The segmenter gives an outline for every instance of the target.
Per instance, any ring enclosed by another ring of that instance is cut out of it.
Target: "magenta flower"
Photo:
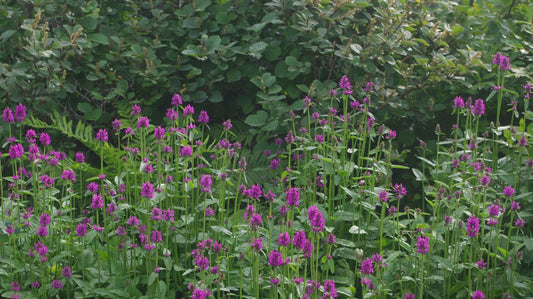
[[[60,280],[52,280],[51,285],[52,288],[61,289],[62,289],[63,286]]]
[[[131,115],[133,116],[141,113],[141,109],[140,106],[139,106],[136,104],[135,103],[132,107]]]
[[[281,159],[275,158],[272,161],[271,159],[270,165],[270,169],[273,169],[274,170],[279,168],[280,160]]]
[[[388,195],[386,190],[383,190],[378,193],[378,197],[380,202],[387,202],[389,199]]]
[[[181,94],[174,94],[171,100],[171,104],[174,106],[182,105],[183,103],[182,99],[180,95]]]
[[[403,185],[404,184],[398,184],[396,183],[393,188],[393,190],[396,194],[395,196],[396,198],[400,198],[406,195],[407,194],[407,190],[406,189]]]
[[[295,142],[295,139],[294,134],[291,129],[285,138],[285,141],[290,144],[291,143]]]
[[[258,214],[253,214],[251,218],[250,219],[250,228],[254,231],[256,231],[258,227],[262,224],[262,219],[260,215]]]
[[[410,293],[406,293],[404,299],[415,299],[415,294]]]
[[[291,243],[290,237],[288,233],[289,232],[285,232],[280,234],[279,235],[277,242],[279,246],[287,247],[286,246]]]
[[[18,104],[15,108],[15,118],[17,121],[18,122],[22,122],[25,120],[26,116],[26,108],[24,105],[20,104]]]
[[[334,234],[330,233],[327,237],[326,242],[328,244],[335,244],[337,242],[336,237]]]
[[[484,187],[488,187],[488,186],[490,182],[490,176],[489,178],[488,174],[484,174],[479,180],[480,184]]]
[[[205,210],[205,214],[204,212],[205,217],[210,217],[214,216],[214,212],[213,207],[212,209],[209,205]]]
[[[62,276],[67,277],[71,277],[72,275],[71,269],[68,264],[62,269]]]
[[[165,129],[160,126],[158,126],[158,127],[154,129],[154,135],[155,139],[160,139],[160,140],[164,139],[165,133]]]
[[[316,233],[318,233],[322,231],[325,225],[325,220],[322,213],[320,212],[316,206],[317,205],[312,205],[314,206],[309,207],[308,212],[307,210],[309,220],[313,231]]]
[[[158,207],[154,206],[151,211],[151,219],[155,221],[159,221],[163,219],[162,216],[162,211]]]
[[[189,105],[188,105],[184,108],[183,113],[184,116],[193,115],[195,111],[193,106]]]
[[[175,221],[174,217],[175,213],[174,210],[170,209],[168,209],[163,211],[163,219],[166,221]]]
[[[333,280],[325,280],[323,284],[324,292],[323,296],[320,298],[325,298],[323,299],[330,298],[337,298],[338,296],[338,295],[335,283]]]
[[[485,268],[487,265],[488,264],[484,261],[483,257],[481,260],[479,260],[476,262],[478,267],[480,270]]]
[[[473,115],[478,116],[484,115],[485,113],[485,105],[483,99],[477,99],[475,102],[474,106],[472,107],[472,111]]]
[[[36,234],[39,236],[43,237],[48,236],[49,233],[47,228],[46,226],[42,226],[38,228]]]
[[[453,108],[464,108],[465,106],[464,99],[463,101],[462,97],[458,96],[456,98],[455,96]]]
[[[25,136],[27,141],[27,142],[31,143],[35,143],[36,141],[36,136],[37,138],[36,132],[32,129],[28,129]]]
[[[94,194],[96,194],[97,193],[99,188],[98,184],[94,183],[96,182],[92,182],[88,184],[87,189],[93,193]]]
[[[303,249],[307,240],[305,231],[295,231],[293,239],[292,244],[297,247],[301,249]]]
[[[211,190],[212,180],[211,176],[206,174],[202,174],[200,180],[200,186],[201,184],[200,190],[203,192],[209,193],[213,192]]]
[[[46,175],[42,175],[39,179],[40,183],[42,184],[47,188],[51,188],[53,186],[55,179],[50,177]]]
[[[11,282],[11,290],[15,292],[19,292],[20,290],[20,283],[18,282]]]
[[[314,138],[315,142],[322,143],[324,142],[324,138],[322,134],[316,134]]]
[[[206,111],[200,111],[199,117],[198,118],[198,122],[204,123],[207,124],[209,123],[209,117]]]
[[[472,299],[484,299],[485,297],[484,293],[482,291],[478,290],[476,290],[472,295]]]
[[[11,144],[9,147],[9,156],[11,160],[22,157],[24,153],[24,149],[22,145],[20,144]]]
[[[143,116],[144,117],[139,117],[137,125],[138,128],[147,127],[149,127],[149,120],[148,118]]]
[[[256,184],[257,185],[253,185],[248,189],[247,190],[247,195],[252,198],[257,200],[258,199],[262,196],[262,190],[260,186]]]
[[[351,84],[349,78],[345,75],[343,75],[340,80],[339,83],[339,87],[343,89],[343,90],[347,90],[351,89]]]
[[[263,247],[262,240],[264,239],[260,238],[256,239],[254,238],[252,242],[252,247],[255,252],[256,252],[260,251]]]
[[[371,275],[374,271],[373,263],[370,258],[367,257],[362,263],[361,266],[360,272],[363,274]]]
[[[3,121],[10,124],[14,122],[14,117],[11,109],[9,108],[5,108],[3,112]]]
[[[425,254],[429,252],[429,237],[425,236],[420,236],[417,240],[417,253],[421,254]]]
[[[141,196],[145,198],[152,199],[154,196],[154,189],[152,183],[151,183],[148,181],[144,183],[143,182],[141,192]]]
[[[135,226],[139,225],[140,221],[139,220],[136,216],[130,216],[130,218],[129,218],[127,223],[131,226]]]
[[[98,194],[93,194],[92,202],[91,203],[90,207],[93,209],[98,209],[103,208],[104,204],[102,195]]]
[[[76,162],[79,163],[83,163],[85,162],[85,158],[83,153],[81,152],[76,152],[75,157]]]
[[[210,290],[206,289],[205,290],[199,289],[194,289],[192,292],[192,294],[191,299],[206,299],[212,294]]]
[[[489,217],[490,216],[497,216],[499,215],[499,211],[500,209],[499,205],[496,205],[492,203],[491,204],[488,208]]]
[[[49,135],[47,133],[43,132],[40,135],[40,136],[39,140],[42,145],[46,146],[51,144],[51,140]]]
[[[479,219],[475,216],[470,216],[467,221],[467,235],[472,238],[473,237],[477,237],[477,236],[479,232],[479,223],[480,223]]]
[[[224,125],[225,130],[230,131],[233,126],[231,122],[231,119],[229,119],[223,122],[223,127]]]
[[[39,220],[39,224],[42,226],[47,226],[51,221],[51,219],[48,213],[41,213]]]
[[[513,211],[517,211],[521,209],[520,204],[518,201],[512,201],[511,206],[511,210]]]
[[[522,218],[518,218],[514,223],[515,226],[518,227],[523,228],[525,224],[525,220]]]
[[[286,191],[286,197],[287,205],[294,207],[299,205],[300,193],[300,192],[299,188],[295,187],[293,187]]]
[[[510,70],[510,58],[506,56],[505,56],[498,52],[494,57],[492,63],[498,65],[500,69],[500,70],[504,71],[506,70]]]
[[[276,250],[270,251],[268,263],[270,266],[277,267],[282,266],[284,263],[283,259],[280,252]]]
[[[175,121],[179,116],[178,112],[171,108],[168,108],[165,116],[171,120],[171,121]]]
[[[112,126],[113,130],[118,132],[119,131],[120,131],[122,125],[121,121],[115,118],[113,122],[112,121]]]
[[[76,236],[81,237],[85,236],[87,233],[87,224],[83,223],[79,223],[77,226],[76,231]]]
[[[60,178],[66,181],[71,181],[69,182],[74,183],[76,181],[76,177],[74,172],[72,170],[66,169],[68,170],[64,170],[62,174],[61,173]]]
[[[192,147],[188,146],[183,146],[180,150],[180,156],[185,157],[193,156],[192,155],[193,151]]]
[[[154,243],[162,242],[162,236],[161,231],[155,230],[152,231],[151,241]]]
[[[503,194],[508,197],[512,197],[514,194],[515,190],[510,186],[506,186],[503,191]]]

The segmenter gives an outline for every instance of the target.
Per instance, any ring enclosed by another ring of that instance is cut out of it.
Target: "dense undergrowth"
[[[128,297],[165,298],[373,298],[515,298],[532,296],[532,252],[533,154],[529,142],[532,136],[529,100],[533,85],[527,82],[522,90],[510,91],[503,84],[509,69],[509,58],[497,53],[493,61],[499,79],[493,94],[498,103],[497,119],[486,119],[485,99],[450,95],[448,104],[453,110],[454,126],[448,135],[437,125],[433,150],[423,140],[415,151],[421,166],[406,165],[397,149],[398,128],[387,128],[376,115],[374,82],[367,82],[357,89],[345,75],[329,93],[319,98],[304,97],[301,108],[284,120],[290,130],[270,143],[263,153],[266,163],[254,171],[261,173],[257,183],[248,181],[247,158],[229,120],[224,120],[218,139],[206,134],[213,124],[207,111],[198,111],[176,94],[169,100],[163,125],[153,125],[137,103],[130,108],[129,117],[113,120],[110,130],[92,128],[56,115],[52,125],[27,115],[24,105],[4,109],[2,118],[10,130],[0,161],[2,167],[0,277],[3,297],[40,298],[124,298]],[[71,156],[57,150],[59,143],[71,136],[88,148]],[[399,181],[396,172],[411,172],[410,180],[419,181],[420,191],[406,190],[407,181]],[[92,165],[85,163],[85,155],[97,155],[99,163]],[[66,136],[51,141],[52,127]],[[507,101],[508,94],[521,95],[519,100]],[[510,123],[499,123],[502,116],[510,116]]]

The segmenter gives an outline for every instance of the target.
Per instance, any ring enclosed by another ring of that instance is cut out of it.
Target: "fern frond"
[[[58,131],[66,136],[66,137],[75,139],[84,145],[98,156],[102,152],[104,156],[104,161],[112,168],[120,164],[120,158],[123,154],[121,151],[113,147],[105,146],[99,141],[95,137],[92,126],[79,121],[74,129],[72,120],[68,120],[58,112],[54,111],[51,117],[52,124],[46,123],[32,116],[28,118],[26,124],[33,128],[42,129],[52,129]]]

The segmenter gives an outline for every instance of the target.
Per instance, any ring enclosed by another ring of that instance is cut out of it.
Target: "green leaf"
[[[209,101],[213,103],[219,103],[223,101],[223,97],[222,93],[218,90],[214,90],[211,94],[210,98],[209,96]]]
[[[364,230],[355,225],[352,225],[349,230],[349,233],[354,234],[366,234],[368,233]]]
[[[268,117],[268,113],[263,110],[259,110],[254,114],[250,115],[246,118],[244,122],[249,125],[257,127],[262,126],[265,124]]]
[[[224,227],[220,226],[211,226],[211,228],[214,232],[226,234],[225,235],[231,236],[233,235],[231,231],[230,231]]]
[[[423,173],[419,170],[415,168],[413,168],[411,169],[416,178],[416,181],[426,181],[427,179]]]
[[[208,52],[216,50],[220,46],[221,42],[221,40],[220,36],[216,35],[209,37],[206,43],[206,48]]]
[[[102,113],[102,111],[98,109],[91,110],[93,111],[84,114],[84,118],[87,120],[91,121],[95,121],[101,117]]]
[[[101,33],[91,33],[93,34],[88,34],[87,39],[90,41],[98,43],[104,45],[109,45],[109,42],[107,36]]]
[[[239,81],[241,78],[241,72],[237,69],[230,69],[226,74],[226,78],[228,82],[232,82]]]
[[[91,16],[87,16],[85,17],[84,17],[79,20],[79,24],[83,27],[84,31],[93,31],[97,26],[97,20],[95,17]]]
[[[153,283],[156,279],[158,277],[158,273],[154,272],[153,271],[150,275],[148,280],[148,284],[149,286],[153,284]]]
[[[78,103],[77,108],[80,111],[84,113],[88,113],[92,111],[93,110],[93,106],[86,102],[80,102],[82,103]]]
[[[278,121],[279,120],[275,119],[271,121],[262,128],[263,131],[275,131],[278,127]]]
[[[117,84],[117,88],[116,86],[115,92],[120,95],[124,96],[128,89],[129,85],[128,86],[128,81],[124,79],[121,79]]]
[[[195,10],[198,11],[204,11],[210,4],[211,6],[211,1],[209,0],[195,0],[197,1],[192,2],[196,4],[195,6]]]
[[[271,74],[267,72],[262,75],[261,78],[263,82],[265,87],[269,87],[273,85],[275,83],[276,79],[276,77]]]
[[[10,29],[11,30],[7,30],[3,32],[0,36],[0,41],[7,41],[15,32],[16,34],[16,30]]]
[[[251,55],[257,57],[255,58],[259,58],[263,55],[260,54],[265,50],[268,45],[268,44],[262,41],[254,43],[250,46],[249,51]]]

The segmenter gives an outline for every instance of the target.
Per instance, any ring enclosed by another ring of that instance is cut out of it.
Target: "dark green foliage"
[[[531,21],[533,13],[525,2],[471,1],[248,1],[91,1],[71,0],[66,1],[10,1],[0,4],[0,26],[5,29],[0,36],[0,98],[4,104],[23,103],[31,107],[40,119],[53,110],[59,110],[81,120],[101,126],[116,117],[125,119],[133,102],[141,103],[146,115],[158,122],[172,94],[182,92],[185,101],[193,101],[208,106],[222,102],[212,120],[220,122],[228,118],[240,118],[257,131],[270,135],[282,128],[290,110],[302,110],[301,99],[305,96],[318,97],[327,93],[336,83],[331,81],[345,74],[360,84],[353,89],[358,91],[366,81],[375,81],[380,113],[390,125],[401,126],[400,142],[408,146],[416,142],[415,135],[426,135],[433,130],[435,114],[440,111],[448,112],[451,99],[458,94],[489,95],[495,75],[489,72],[493,53],[500,51],[511,57],[516,78],[506,84],[516,91],[530,74],[532,43],[526,38],[533,32]]]

